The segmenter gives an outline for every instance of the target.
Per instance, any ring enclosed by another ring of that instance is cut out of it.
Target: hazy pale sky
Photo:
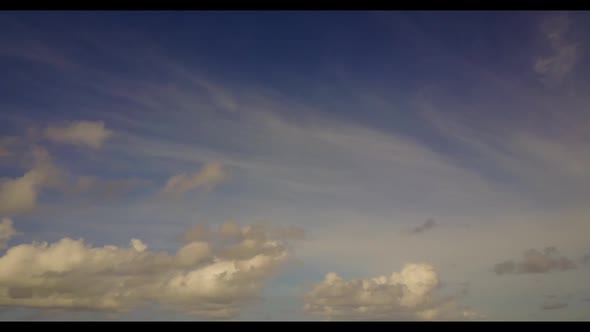
[[[0,12],[0,320],[587,320],[590,315],[590,207],[590,69],[587,48],[590,43],[589,12],[328,12],[165,12]]]

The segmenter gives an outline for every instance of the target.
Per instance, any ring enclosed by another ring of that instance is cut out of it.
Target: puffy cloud
[[[162,191],[166,194],[182,194],[191,191],[200,187],[203,187],[209,190],[212,189],[227,178],[227,175],[223,168],[222,164],[217,162],[212,162],[205,164],[198,172],[191,174],[181,174],[170,177]]]
[[[16,233],[15,229],[13,227],[13,222],[11,219],[7,218],[3,218],[0,222],[0,249],[4,249],[8,243]]]
[[[0,213],[12,215],[28,212],[35,208],[39,191],[45,187],[57,185],[60,181],[60,170],[52,163],[47,151],[41,148],[33,148],[33,154],[34,164],[31,170],[30,170],[21,177],[12,179],[0,178]]]
[[[82,240],[66,238],[51,244],[45,242],[19,245],[9,248],[0,259],[0,306],[104,310],[122,312],[143,304],[157,304],[166,309],[180,310],[196,316],[219,319],[238,316],[241,306],[259,300],[259,293],[266,279],[288,260],[288,249],[285,241],[269,238],[270,234],[263,225],[239,227],[237,237],[232,241],[193,241],[184,245],[174,254],[150,251],[145,243],[137,239],[132,239],[128,248],[112,246],[94,247]],[[222,229],[211,231],[213,238],[223,238]]]
[[[86,146],[92,148],[100,148],[105,140],[111,136],[112,136],[113,132],[105,127],[104,121],[73,121],[61,126],[51,126],[45,129],[44,136],[48,139],[56,142],[76,145],[81,146]]]
[[[305,297],[305,310],[309,313],[331,319],[351,319],[372,320],[376,319],[389,320],[426,320],[449,319],[471,319],[479,316],[474,312],[466,310],[458,310],[455,302],[447,300],[441,301],[433,299],[433,292],[439,285],[439,278],[433,267],[427,264],[406,264],[400,272],[394,272],[390,277],[384,276],[367,279],[346,281],[335,273],[328,273],[323,281],[314,287]]]
[[[494,271],[499,275],[513,273],[544,273],[554,271],[562,271],[577,268],[577,265],[571,260],[563,256],[558,256],[559,252],[555,247],[548,247],[542,252],[535,249],[526,250],[522,261],[516,263],[511,260],[496,264],[494,267]]]
[[[423,224],[412,229],[411,232],[413,234],[418,234],[424,232],[433,228],[437,225],[435,221],[432,219],[427,219]]]

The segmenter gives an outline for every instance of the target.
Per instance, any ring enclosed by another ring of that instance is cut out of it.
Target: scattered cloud
[[[578,61],[579,55],[579,44],[568,41],[566,35],[569,29],[571,23],[567,14],[558,14],[543,21],[541,25],[541,30],[550,44],[552,53],[545,56],[537,57],[532,68],[544,78],[544,82],[550,84],[560,84],[573,69]]]
[[[7,245],[7,243],[11,240],[14,235],[16,235],[16,232],[13,226],[13,222],[11,219],[7,218],[2,218],[0,222],[0,249],[4,249]]]
[[[105,123],[102,121],[73,121],[61,126],[50,126],[44,130],[44,134],[47,139],[57,142],[62,143],[88,147],[96,149],[101,147],[105,140],[112,136],[113,132],[105,127]]]
[[[230,318],[238,315],[242,306],[259,300],[259,293],[266,279],[274,274],[288,260],[289,252],[285,241],[272,238],[265,225],[242,226],[232,222],[210,232],[217,238],[223,237],[226,241],[193,241],[185,244],[174,254],[150,251],[147,245],[138,239],[131,239],[129,249],[114,246],[94,247],[81,239],[64,238],[54,243],[38,242],[13,246],[0,259],[0,306],[78,310],[100,310],[123,312],[144,304],[157,304],[166,309],[177,310],[199,317],[218,319]],[[230,228],[232,237],[226,236]]]
[[[198,171],[192,174],[181,174],[171,177],[166,183],[162,191],[164,194],[182,194],[196,189],[200,187],[203,187],[208,190],[212,189],[220,183],[227,179],[228,175],[223,168],[222,164],[218,162],[211,162],[206,164]]]
[[[568,306],[568,303],[564,302],[552,301],[550,301],[545,303],[540,307],[544,310],[549,310],[562,309]]]
[[[497,275],[516,273],[544,273],[554,271],[563,271],[577,268],[577,265],[571,260],[563,256],[558,257],[559,251],[554,247],[546,247],[543,252],[533,249],[526,250],[522,261],[516,263],[511,260],[496,264],[493,269]]]
[[[365,320],[425,320],[464,319],[480,318],[484,316],[468,310],[459,310],[454,302],[448,300],[440,301],[433,298],[432,293],[439,285],[439,276],[430,264],[406,264],[400,272],[394,272],[390,277],[384,276],[374,278],[346,281],[335,273],[328,273],[323,281],[314,287],[305,297],[305,309],[308,313],[321,316],[327,319]]]
[[[8,178],[0,178],[0,213],[7,215],[14,215],[29,212],[35,208],[39,191],[45,187],[57,185],[60,181],[61,171],[53,164],[47,151],[39,147],[35,147],[32,152],[34,161],[32,169],[27,172],[21,177],[12,179]]]
[[[412,229],[411,232],[413,234],[417,234],[422,233],[431,229],[435,227],[437,224],[434,219],[427,219],[423,224]]]

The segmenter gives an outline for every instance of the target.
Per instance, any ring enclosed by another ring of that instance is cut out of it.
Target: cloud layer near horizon
[[[156,304],[165,309],[180,311],[198,317],[218,319],[236,317],[242,306],[259,300],[259,294],[266,280],[288,261],[289,252],[284,239],[269,237],[270,227],[259,224],[244,226],[230,222],[211,232],[212,236],[208,241],[192,241],[185,244],[174,254],[149,251],[147,245],[138,239],[131,239],[129,248],[112,246],[94,247],[82,239],[64,238],[54,243],[38,242],[10,247],[0,259],[0,306],[14,307],[77,309],[124,312],[145,304]]]
[[[335,273],[328,273],[323,281],[315,286],[305,297],[305,310],[312,314],[321,316],[327,319],[362,320],[437,320],[482,318],[484,316],[468,310],[459,310],[455,303],[447,299],[442,301],[434,298],[433,293],[439,285],[439,277],[432,266],[428,264],[406,264],[400,272],[394,272],[390,277],[382,276],[374,278],[346,281]]]

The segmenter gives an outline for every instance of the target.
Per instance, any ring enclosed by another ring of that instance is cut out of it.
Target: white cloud
[[[8,243],[16,233],[15,229],[13,227],[13,222],[11,219],[7,218],[3,218],[0,222],[0,249],[4,249]]]
[[[433,267],[428,264],[406,264],[401,272],[394,272],[390,277],[384,276],[373,278],[347,281],[334,273],[327,274],[324,280],[313,288],[305,297],[305,310],[309,313],[329,319],[366,320],[424,320],[474,318],[473,312],[467,311],[457,311],[453,301],[439,301],[434,299],[433,292],[439,284],[439,278]]]
[[[220,163],[216,162],[211,162],[206,164],[198,171],[192,174],[182,174],[176,175],[170,178],[165,185],[162,191],[166,194],[182,194],[196,189],[200,187],[203,187],[208,190],[212,189],[227,178],[227,175]]]
[[[19,178],[12,179],[0,178],[0,213],[12,215],[28,212],[35,208],[39,191],[45,187],[57,184],[60,180],[60,170],[54,166],[47,152],[41,148],[34,148],[33,151],[34,164],[32,169]]]
[[[45,129],[45,137],[50,140],[57,142],[82,146],[86,146],[92,148],[100,148],[106,139],[112,136],[113,132],[105,127],[104,121],[75,121],[61,126],[51,126]]]
[[[19,245],[9,248],[4,256],[0,257],[0,305],[18,307],[104,310],[122,312],[143,304],[154,303],[168,309],[175,309],[197,316],[209,318],[228,318],[238,315],[242,305],[256,301],[265,280],[287,261],[288,251],[284,240],[268,238],[268,230],[262,225],[239,227],[238,237],[230,243],[215,241],[194,241],[184,245],[174,254],[149,251],[147,245],[137,239],[131,239],[129,249],[113,246],[93,247],[84,241],[66,238],[51,244],[45,242]],[[222,237],[221,230],[215,230],[216,237]]]

